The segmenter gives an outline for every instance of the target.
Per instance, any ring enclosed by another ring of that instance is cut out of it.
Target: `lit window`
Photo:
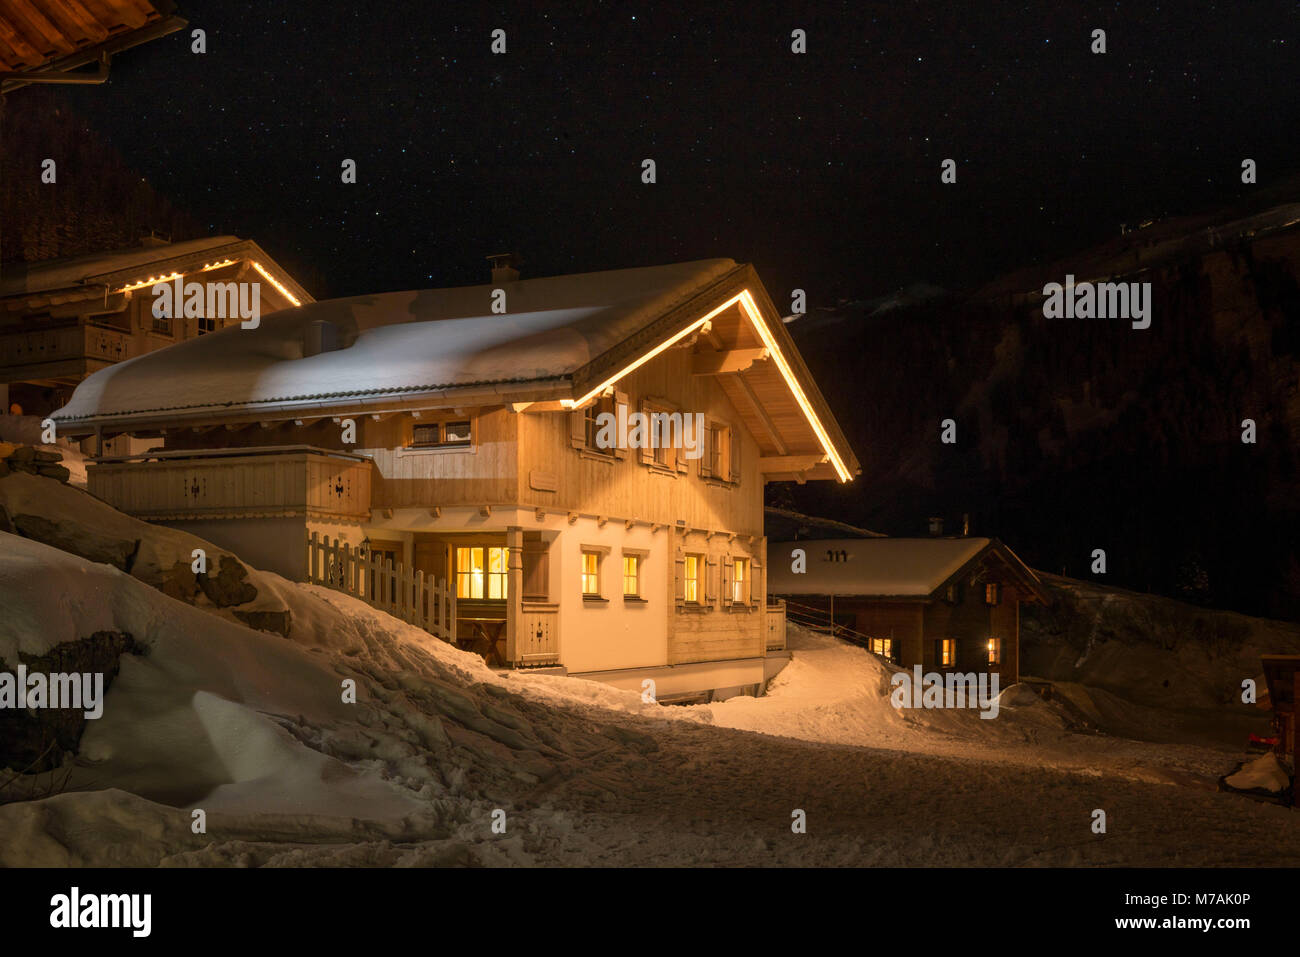
[[[701,579],[704,562],[702,556],[696,555],[686,555],[684,561],[684,585],[683,592],[684,602],[699,603],[701,594]]]
[[[508,549],[504,547],[491,547],[486,550],[488,554],[487,569],[487,598],[492,599],[505,599],[507,595],[508,569]]]
[[[749,576],[749,563],[747,558],[736,558],[733,562],[733,576],[731,586],[732,590],[731,601],[735,603],[745,603],[748,598]]]
[[[998,583],[987,583],[985,586],[985,602],[989,605],[998,605],[1000,598],[1000,587]]]
[[[955,639],[946,638],[936,641],[936,658],[941,667],[948,667],[956,665],[956,643]]]
[[[888,658],[892,658],[892,639],[876,638],[871,639],[871,651],[875,654]]]
[[[600,597],[599,575],[600,555],[596,552],[583,550],[582,555],[582,564],[581,583],[584,597]]]
[[[639,573],[640,557],[635,555],[623,555],[623,593],[625,597],[635,598],[640,596],[639,583]]]
[[[508,578],[508,549],[504,547],[478,547],[457,547],[456,552],[456,578],[457,598],[501,600],[507,598]]]
[[[457,598],[481,599],[484,595],[484,549],[480,547],[457,547],[456,552]]]
[[[988,641],[988,663],[995,666],[1001,662],[1001,646],[1002,642],[1000,638],[990,638]]]

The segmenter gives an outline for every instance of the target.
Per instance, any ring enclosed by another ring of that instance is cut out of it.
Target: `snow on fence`
[[[425,577],[423,570],[415,571],[370,553],[363,547],[355,548],[336,539],[321,538],[313,531],[308,538],[307,582],[334,589],[362,600],[374,607],[419,627],[444,640],[454,641],[456,621],[456,596],[446,583]]]
[[[818,632],[830,635],[860,646],[871,653],[890,661],[895,660],[892,632],[889,637],[866,635],[834,621],[832,615],[828,610],[814,607],[783,599],[782,603],[785,607],[785,618],[794,623]]]

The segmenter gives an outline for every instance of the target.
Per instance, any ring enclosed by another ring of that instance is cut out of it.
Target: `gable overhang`
[[[666,329],[659,329],[658,336],[628,356],[620,356],[612,365],[598,361],[575,373],[575,391],[582,390],[576,398],[560,400],[564,409],[579,409],[657,356],[710,330],[713,321],[735,309],[761,345],[749,358],[767,361],[775,368],[820,448],[812,455],[787,455],[777,439],[779,455],[765,460],[780,463],[769,467],[787,469],[791,478],[803,478],[819,465],[828,465],[839,482],[848,483],[861,469],[843,435],[751,266],[740,266],[686,306],[687,319],[678,318]],[[764,415],[759,399],[749,389],[748,398],[769,431],[776,432]],[[741,373],[743,369],[722,367],[716,373]],[[700,303],[719,299],[711,306]]]
[[[959,583],[965,579],[976,580],[970,577],[973,569],[977,572],[990,564],[999,562],[1010,574],[1012,578],[1029,597],[1023,600],[1049,605],[1053,602],[1051,596],[1038,577],[1012,550],[999,540],[993,539],[929,594],[931,599],[942,596],[950,585]]]

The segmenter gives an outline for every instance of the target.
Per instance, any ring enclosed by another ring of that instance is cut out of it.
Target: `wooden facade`
[[[104,459],[87,470],[92,491],[131,514],[185,526],[260,564],[300,578],[301,547],[287,563],[278,550],[315,532],[344,554],[392,564],[394,581],[449,589],[456,598],[456,621],[448,626],[449,637],[499,666],[561,666],[569,672],[621,683],[655,682],[664,697],[722,690],[761,690],[767,653],[784,649],[784,622],[769,622],[763,483],[774,478],[829,478],[856,473],[856,462],[749,267],[734,267],[697,296],[683,295],[665,312],[568,375],[570,399],[549,379],[530,394],[521,386],[468,386],[420,399],[388,396],[248,411],[229,404],[213,412],[82,419],[60,427],[157,439],[163,451],[130,461]],[[620,421],[651,412],[699,425],[694,441],[659,450],[619,439],[607,448],[594,432],[601,411]],[[294,524],[259,537],[253,533],[258,515]],[[313,479],[312,462],[328,462],[337,475]],[[331,513],[333,488],[348,490]],[[246,469],[246,481],[225,475]]]
[[[1019,680],[1019,610],[1021,602],[1047,602],[1051,598],[1036,577],[1007,547],[993,539],[985,546],[974,545],[955,570],[940,568],[929,585],[908,594],[891,593],[868,573],[855,583],[850,575],[833,580],[833,588],[819,586],[815,565],[806,571],[807,583],[783,571],[773,589],[807,612],[822,616],[876,653],[907,669],[919,664],[927,672],[998,673],[1004,687]],[[870,563],[872,551],[880,551],[882,543],[904,543],[908,540],[873,538],[849,542],[836,540],[828,550],[826,541],[808,540],[780,543],[772,547],[784,557],[797,548],[810,557],[826,550],[835,561]],[[963,540],[949,540],[959,546]]]

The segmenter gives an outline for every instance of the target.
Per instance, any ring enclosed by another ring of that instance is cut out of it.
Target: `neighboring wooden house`
[[[801,611],[850,630],[873,651],[908,669],[920,663],[926,671],[998,672],[1003,686],[1019,680],[1019,607],[1022,602],[1050,602],[1050,597],[1038,578],[1009,548],[995,539],[969,537],[901,538],[875,537],[871,538],[802,539],[771,544],[769,552],[769,592],[788,601],[792,619]]]
[[[262,316],[282,308],[315,301],[254,243],[231,235],[174,243],[149,238],[137,247],[30,264],[8,263],[0,271],[0,411],[44,416],[65,403],[83,378],[112,364],[215,331],[234,320],[199,314],[157,319],[153,314],[151,288],[160,279],[221,283],[258,281]]]
[[[289,578],[342,579],[341,587],[419,623],[444,622],[442,582],[456,600],[448,636],[507,666],[550,665],[638,690],[651,677],[660,698],[722,690],[757,691],[764,681],[769,624],[780,646],[784,621],[768,620],[762,486],[770,479],[852,479],[859,467],[752,267],[726,259],[519,281],[512,268],[496,268],[490,285],[359,297],[281,312],[254,330],[233,328],[91,375],[55,418],[62,434],[152,437],[161,451],[124,460],[105,459],[89,467],[89,490],[132,515],[191,530]],[[699,459],[683,448],[604,447],[600,414],[624,418],[637,412],[702,416]]]

